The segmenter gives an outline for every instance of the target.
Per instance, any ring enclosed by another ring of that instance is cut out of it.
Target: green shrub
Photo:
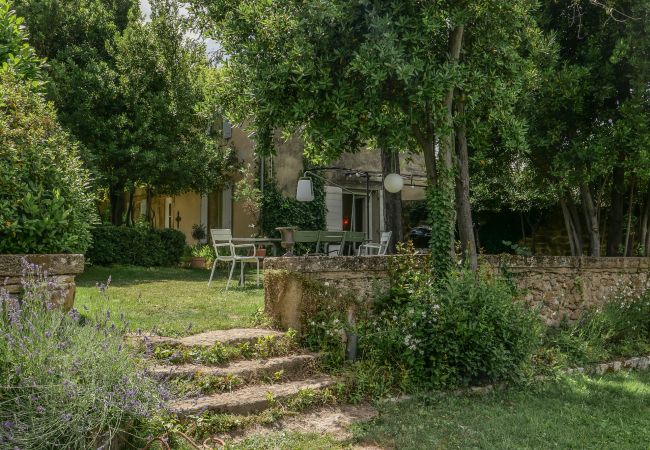
[[[0,399],[0,448],[43,449],[57,448],[74,449],[99,448],[117,434],[132,436],[152,413],[161,409],[160,396],[155,384],[136,363],[123,344],[122,332],[126,325],[112,323],[108,313],[92,323],[73,310],[66,314],[58,309],[50,310],[49,299],[54,285],[35,267],[23,261],[25,292],[21,300],[10,298],[4,290],[0,292]]]
[[[540,324],[532,311],[528,310],[513,287],[503,279],[483,273],[476,274],[464,271],[452,272],[443,286],[435,286],[429,273],[422,270],[422,259],[407,256],[390,266],[390,279],[400,284],[391,287],[386,295],[378,297],[373,318],[361,324],[358,331],[362,358],[376,362],[381,367],[394,367],[408,374],[409,382],[416,386],[446,387],[516,379],[524,374],[539,344]],[[405,380],[403,373],[398,379]]]
[[[0,72],[0,253],[83,253],[90,244],[90,227],[96,216],[93,196],[90,192],[88,174],[82,167],[76,144],[57,122],[54,108],[44,100],[41,94],[34,92],[23,82],[16,81],[11,74]]]
[[[313,179],[314,200],[310,202],[299,202],[295,198],[284,196],[278,188],[274,180],[268,180],[266,185],[262,202],[262,208],[260,224],[261,233],[265,236],[272,237],[279,237],[279,232],[275,229],[279,227],[294,226],[304,230],[317,230],[324,229],[326,224],[324,183],[318,179]]]
[[[564,324],[557,329],[551,328],[547,331],[542,353],[539,358],[544,365],[566,366],[599,362],[609,359],[624,356],[637,356],[650,352],[650,290],[646,290],[640,295],[629,289],[624,289],[599,308],[591,311],[583,316],[581,320],[573,324]]]
[[[91,263],[99,265],[109,265],[116,264],[133,265],[149,267],[156,266],[171,266],[179,263],[185,248],[185,237],[183,233],[177,230],[169,229],[155,229],[142,225],[132,227],[105,225],[100,225],[92,229],[93,242],[85,255]]]

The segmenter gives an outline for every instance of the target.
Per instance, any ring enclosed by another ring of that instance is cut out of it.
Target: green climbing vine
[[[431,269],[435,279],[439,282],[445,279],[453,267],[453,262],[451,250],[453,241],[454,231],[455,212],[453,202],[454,201],[453,192],[450,188],[446,187],[446,183],[440,183],[442,187],[429,187],[427,190],[427,197],[429,208],[431,231],[430,250],[431,248]]]
[[[326,210],[324,184],[321,180],[313,178],[314,200],[310,202],[299,202],[294,198],[283,195],[278,188],[274,179],[268,180],[263,193],[260,227],[264,236],[275,237],[279,236],[276,227],[293,226],[306,230],[315,230],[324,229],[326,224]]]

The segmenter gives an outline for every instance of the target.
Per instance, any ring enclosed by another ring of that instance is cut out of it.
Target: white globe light
[[[384,180],[384,185],[386,190],[390,193],[397,193],[401,191],[404,185],[404,180],[399,174],[393,173],[386,176]]]
[[[313,192],[312,181],[310,178],[300,178],[297,185],[297,189],[296,200],[302,202],[310,202],[314,200],[314,196]]]

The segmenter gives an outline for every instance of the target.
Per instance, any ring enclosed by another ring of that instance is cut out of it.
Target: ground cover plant
[[[284,335],[279,337],[273,336],[260,337],[255,343],[246,342],[235,345],[225,345],[217,342],[211,347],[184,348],[171,345],[161,345],[156,347],[152,356],[157,359],[164,360],[174,364],[191,363],[199,364],[216,365],[236,360],[247,359],[269,358],[288,355],[298,350],[295,331],[290,330]]]
[[[216,272],[211,288],[207,286],[209,272],[205,270],[164,267],[147,268],[130,266],[99,267],[99,266],[87,267],[85,272],[77,278],[77,293],[75,301],[78,309],[88,308],[88,314],[92,315],[109,309],[116,314],[122,314],[129,319],[129,327],[132,332],[157,330],[159,334],[172,336],[192,334],[208,330],[225,329],[255,325],[261,317],[258,312],[263,306],[263,290],[254,286],[249,277],[247,288],[232,288],[226,292],[225,287],[227,275],[220,270]],[[109,287],[102,292],[96,288],[99,284],[106,285],[110,276]]]
[[[589,312],[580,320],[572,324],[563,324],[558,328],[547,328],[544,341],[538,354],[538,363],[543,365],[565,367],[595,363],[622,357],[640,356],[650,354],[650,288],[639,294],[623,286],[620,291],[611,297],[604,305]]]
[[[95,321],[84,321],[79,312],[73,309],[68,314],[50,305],[50,295],[56,287],[39,268],[24,262],[24,294],[20,300],[8,296],[6,292],[0,292],[0,448],[44,449],[53,447],[71,449],[97,448],[107,444],[115,437],[131,440],[138,429],[156,411],[162,407],[158,389],[155,384],[138,365],[121,342],[125,324],[119,320],[112,322],[110,313],[106,312]]]

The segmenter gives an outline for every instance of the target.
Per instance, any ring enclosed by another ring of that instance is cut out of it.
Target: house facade
[[[317,176],[325,178],[327,228],[331,231],[345,230],[369,232],[369,239],[377,240],[383,228],[383,180],[381,174],[381,160],[378,152],[366,149],[354,154],[346,154],[328,166],[350,170],[327,170],[318,172]],[[188,244],[194,243],[191,234],[194,224],[204,225],[207,230],[214,228],[231,228],[234,237],[249,237],[258,233],[254,226],[255,219],[249,216],[235,199],[232,185],[208,194],[190,192],[175,196],[157,196],[151,199],[150,213],[154,228],[176,228],[186,235]],[[231,126],[224,120],[222,136],[226,144],[233,149],[240,163],[258,167],[262,191],[269,176],[273,177],[277,188],[283,195],[295,198],[297,183],[304,171],[303,145],[299,138],[276,144],[276,155],[260,159],[255,154],[255,143],[244,129]],[[401,159],[401,170],[405,184],[401,198],[406,202],[424,199],[424,164],[418,155]],[[133,209],[136,217],[145,215],[147,210],[146,193],[137,191],[133,199]],[[369,173],[367,183],[365,176],[357,176],[357,172]]]

